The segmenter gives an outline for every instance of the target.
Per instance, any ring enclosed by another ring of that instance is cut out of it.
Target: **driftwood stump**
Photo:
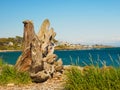
[[[53,29],[54,28],[49,29],[50,25],[50,23],[48,19],[46,19],[43,23],[39,32],[37,36],[34,31],[34,27],[32,21],[26,20],[27,21],[23,21],[24,25],[24,29],[23,42],[23,48],[22,53],[18,59],[16,63],[15,68],[19,71],[25,71],[29,72],[29,73],[31,77],[34,82],[42,82],[47,80],[48,79],[53,77],[56,73],[60,73],[59,76],[62,72],[63,68],[62,61],[61,59],[57,60],[57,55],[54,54],[54,42],[56,34]]]

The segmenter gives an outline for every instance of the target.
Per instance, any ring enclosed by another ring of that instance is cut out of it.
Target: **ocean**
[[[73,64],[84,66],[87,65],[95,64],[93,65],[99,65],[100,67],[104,64],[107,64],[105,65],[109,66],[111,65],[116,67],[120,66],[119,63],[120,65],[120,48],[108,48],[104,49],[99,49],[83,50],[57,50],[53,53],[57,54],[58,58],[61,58],[63,62],[64,65],[68,65]],[[2,58],[6,63],[14,65],[16,62],[16,61],[20,55],[21,54],[20,50],[19,52],[0,52],[0,58]]]

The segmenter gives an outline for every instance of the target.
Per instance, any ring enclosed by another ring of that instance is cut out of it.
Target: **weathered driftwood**
[[[49,78],[53,77],[54,75],[55,74],[59,72],[61,73],[63,69],[62,62],[62,60],[61,59],[57,60],[57,55],[53,54],[54,52],[54,38],[56,34],[52,27],[49,31],[50,23],[48,19],[46,19],[43,23],[39,32],[37,36],[34,31],[34,27],[32,22],[28,20],[23,22],[24,24],[24,34],[23,39],[24,37],[23,44],[23,50],[21,55],[17,61],[15,67],[17,70],[22,71],[27,71],[29,72],[32,79],[36,82],[41,82],[45,81]]]

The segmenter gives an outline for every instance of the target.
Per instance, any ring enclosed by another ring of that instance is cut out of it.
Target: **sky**
[[[48,19],[49,19],[50,23],[51,23],[51,27],[53,27],[55,32],[57,33],[56,38],[57,40],[62,41],[66,41],[72,43],[91,44],[99,44],[120,45],[120,0],[0,0],[0,38],[7,37],[23,36],[23,26],[22,21],[27,20],[32,20],[34,24],[34,28],[36,33],[38,33],[43,20]]]

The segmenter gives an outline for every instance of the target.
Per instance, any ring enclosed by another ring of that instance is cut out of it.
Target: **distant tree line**
[[[22,48],[22,44],[23,38],[19,36],[15,36],[17,37],[12,37],[4,38],[0,38],[0,50],[21,50]]]

